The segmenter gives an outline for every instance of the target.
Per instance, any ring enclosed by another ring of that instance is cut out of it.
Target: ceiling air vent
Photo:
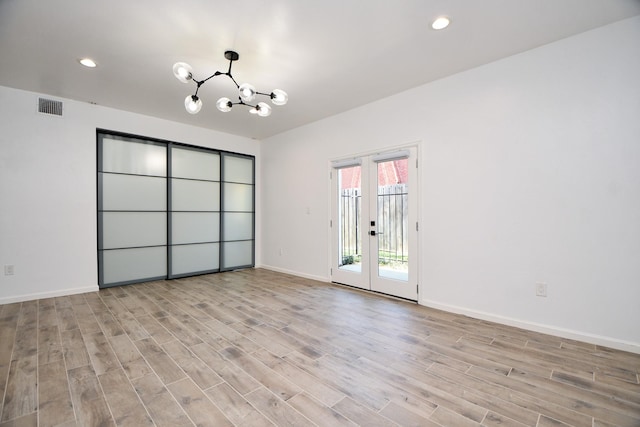
[[[39,113],[55,115],[62,116],[63,104],[61,101],[54,100],[42,98],[39,98],[38,103],[38,111]]]

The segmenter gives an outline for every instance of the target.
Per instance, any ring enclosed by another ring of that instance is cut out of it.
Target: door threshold
[[[334,281],[332,281],[329,283],[336,285],[342,286],[369,294],[377,295],[400,301],[409,302],[417,304],[417,296],[415,300],[401,297],[377,291],[366,289],[351,285]]]

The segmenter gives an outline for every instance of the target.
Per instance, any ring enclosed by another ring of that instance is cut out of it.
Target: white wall
[[[265,267],[329,281],[329,208],[328,163],[330,159],[418,141],[421,163],[420,303],[482,318],[638,352],[640,350],[640,47],[640,16],[449,77],[263,141],[263,235],[262,260]],[[535,297],[535,282],[548,283],[548,298]]]
[[[9,277],[0,270],[0,304],[16,301],[97,290],[96,137],[96,128],[100,128],[173,141],[248,154],[256,156],[256,171],[259,185],[260,163],[258,142],[245,138],[84,103],[64,100],[64,117],[49,116],[36,113],[38,94],[0,86],[0,266],[15,265],[15,274]],[[260,235],[259,222],[255,234]],[[259,264],[259,249],[255,255]],[[259,193],[256,202],[259,210]]]

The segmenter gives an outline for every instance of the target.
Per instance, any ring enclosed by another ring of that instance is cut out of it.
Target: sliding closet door
[[[254,266],[254,260],[254,161],[253,157],[242,156],[233,154],[222,153],[222,162],[223,179],[222,188],[222,241],[222,270],[228,270]]]
[[[173,143],[108,133],[98,132],[98,245],[99,287],[106,287],[160,279],[175,278],[255,266],[255,176],[254,157]]]
[[[171,231],[170,254],[170,277],[175,277],[219,271],[220,211],[220,157],[219,153],[192,148],[172,146],[170,151],[171,161],[171,186],[170,197],[171,201],[170,226]]]
[[[98,138],[98,184],[99,188],[98,217],[99,234],[98,238],[99,282],[100,286],[110,286],[165,277],[167,273],[166,248],[167,243],[166,148],[161,145],[145,141],[127,140],[107,136]]]

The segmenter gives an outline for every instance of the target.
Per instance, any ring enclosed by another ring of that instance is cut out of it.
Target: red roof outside
[[[408,182],[408,159],[402,159],[400,160],[396,160],[378,163],[378,186],[394,185]],[[361,184],[361,167],[358,166],[342,169],[341,170],[341,189],[354,188],[360,188]]]

